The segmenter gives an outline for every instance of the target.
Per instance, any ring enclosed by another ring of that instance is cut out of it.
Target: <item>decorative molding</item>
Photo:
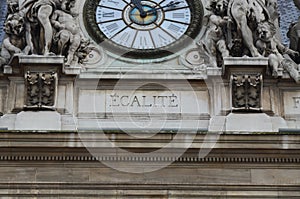
[[[8,155],[0,156],[0,161],[18,161],[38,162],[55,161],[78,162],[95,162],[99,161],[112,162],[157,162],[155,163],[164,162],[171,162],[169,161],[183,163],[189,162],[194,163],[246,163],[271,164],[275,163],[286,164],[296,164],[300,163],[300,157],[242,157],[238,157],[234,153],[235,157],[229,157],[211,156],[202,158],[198,157],[183,157],[177,158],[170,156],[143,157],[127,156],[120,156],[122,155],[114,156],[101,156],[97,157],[85,155],[87,156],[69,155],[70,156],[47,155]]]
[[[195,184],[161,183],[157,184],[153,183],[142,184],[130,183],[132,184],[124,183],[63,183],[51,183],[47,182],[39,183],[35,182],[25,183],[16,183],[10,182],[9,185],[6,183],[0,183],[1,192],[0,196],[9,197],[43,197],[47,198],[51,197],[55,198],[62,197],[69,197],[76,198],[80,197],[85,198],[121,198],[125,199],[130,198],[175,198],[212,198],[210,197],[219,198],[245,198],[246,195],[249,198],[287,198],[281,193],[285,193],[290,198],[298,198],[300,186],[298,185],[254,185],[234,184],[228,185],[223,183],[207,184],[201,184],[199,183]],[[10,191],[4,191],[9,187]]]

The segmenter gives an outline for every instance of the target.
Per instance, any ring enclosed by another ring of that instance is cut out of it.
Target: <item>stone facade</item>
[[[36,197],[41,198],[141,198],[244,198],[286,198],[299,197],[299,165],[300,161],[299,150],[299,136],[295,134],[234,134],[220,135],[216,144],[207,156],[199,156],[199,149],[203,143],[209,146],[215,135],[205,139],[206,135],[201,133],[196,135],[193,145],[178,159],[173,156],[175,148],[173,148],[149,157],[138,157],[133,154],[129,156],[120,152],[116,155],[115,148],[106,147],[104,143],[93,151],[98,156],[91,156],[91,149],[85,148],[82,141],[92,143],[97,139],[99,143],[104,137],[97,132],[85,131],[84,135],[79,136],[75,133],[65,132],[56,132],[39,134],[30,132],[12,132],[0,133],[5,139],[1,139],[1,151],[0,155],[1,165],[1,190],[0,197],[13,198],[23,197],[32,198]],[[147,151],[159,148],[170,142],[174,134],[169,132],[157,134],[150,140],[141,138],[137,139],[122,133],[107,132],[106,136],[115,137],[114,143],[139,153],[147,153]],[[185,143],[187,138],[185,134],[181,134],[181,137],[177,139],[177,146]],[[171,162],[169,166],[149,172]],[[112,168],[111,165],[118,165],[118,170]],[[131,170],[136,172],[123,172],[127,169]]]
[[[287,38],[281,39],[278,5],[276,0],[254,0],[168,1],[160,3],[149,1],[95,1],[63,0],[15,1],[6,1],[7,7],[1,5],[5,34],[3,38],[0,59],[1,70],[0,81],[0,129],[0,160],[3,164],[0,170],[0,196],[6,197],[85,198],[245,198],[279,198],[300,196],[298,179],[300,158],[299,154],[300,102],[300,50],[297,20],[289,29],[290,47],[286,46]],[[293,6],[295,13],[299,2],[295,0]],[[279,7],[286,2],[279,1]]]

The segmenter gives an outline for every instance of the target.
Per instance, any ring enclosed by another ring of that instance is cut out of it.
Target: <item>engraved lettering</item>
[[[119,102],[118,98],[119,100],[119,95],[115,94],[111,95],[110,94],[111,100],[111,105],[109,106],[120,106]]]
[[[158,96],[153,96],[153,106],[156,107],[157,107],[156,101],[156,97]]]
[[[129,101],[129,96],[123,96],[120,98],[120,102],[122,106],[129,106],[130,102]]]
[[[134,106],[134,103],[138,104],[137,105],[137,107],[140,107],[141,106],[139,101],[137,97],[138,96],[134,96],[133,100],[131,104],[131,106]]]
[[[295,108],[300,108],[300,97],[293,97],[294,107]]]
[[[176,94],[168,95],[149,96],[145,95],[134,95],[130,96],[126,95],[119,95],[116,93],[114,93],[110,95],[110,107],[139,107],[143,108],[154,107],[162,107],[175,108],[179,107],[178,96],[174,95]],[[300,104],[300,99],[299,102]]]
[[[161,99],[161,107],[165,107],[165,99],[169,98],[167,97],[169,96],[159,96],[156,98]]]
[[[172,94],[172,96],[169,96],[169,107],[178,107],[178,99],[176,95]]]
[[[143,100],[143,105],[141,106],[146,107],[152,107],[152,104],[151,103],[147,104],[146,100],[147,102],[146,98],[147,100],[147,96],[142,96]]]

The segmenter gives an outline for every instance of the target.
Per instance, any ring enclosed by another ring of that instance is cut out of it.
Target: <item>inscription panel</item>
[[[204,114],[209,114],[209,96],[208,91],[197,91],[193,92],[187,91],[145,91],[139,90],[135,91],[127,90],[81,90],[79,93],[78,113],[98,113],[121,114],[125,113],[156,114],[168,114],[172,113],[197,115]]]
[[[284,92],[283,97],[284,107],[284,111],[285,115],[300,115],[300,91],[296,91],[292,92]]]
[[[142,112],[151,113],[179,113],[181,108],[181,97],[179,92],[163,91],[164,92],[150,91],[134,91],[136,92],[128,91],[107,91],[106,96],[106,102],[107,100],[106,106],[107,112],[131,112],[144,113]]]

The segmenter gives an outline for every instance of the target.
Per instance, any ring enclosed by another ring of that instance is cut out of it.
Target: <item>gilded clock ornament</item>
[[[92,38],[113,53],[122,54],[127,57],[136,58],[156,58],[168,55],[181,49],[187,44],[187,38],[195,38],[200,31],[203,14],[203,10],[201,1],[193,0],[95,0],[87,0],[84,6],[84,12],[83,14],[86,28]]]

